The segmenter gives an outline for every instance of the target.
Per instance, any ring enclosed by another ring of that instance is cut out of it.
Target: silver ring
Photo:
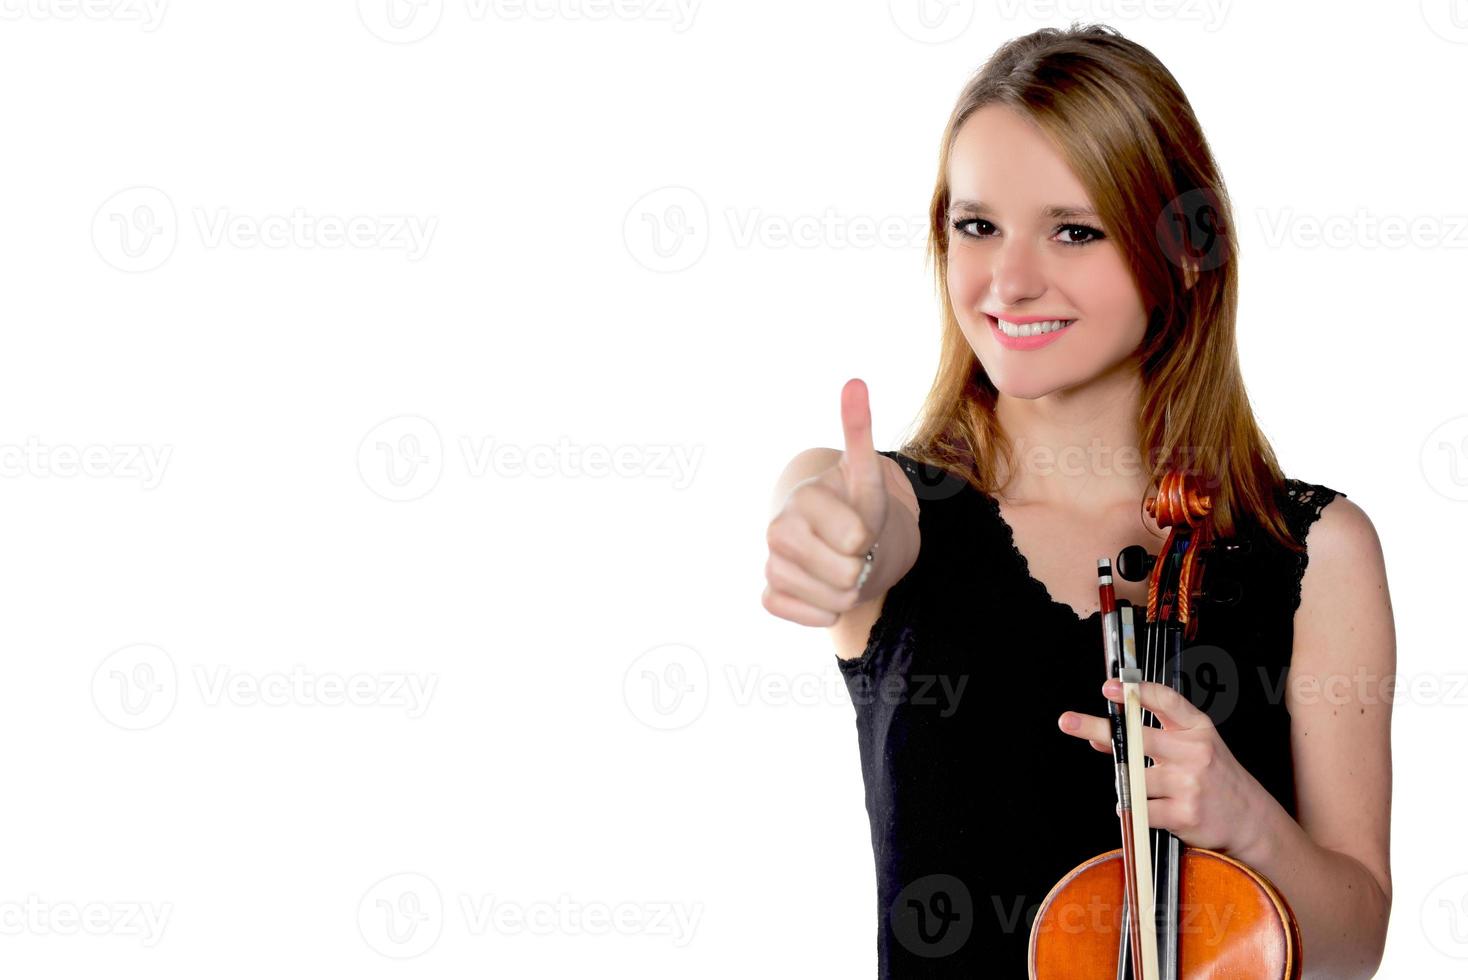
[[[874,543],[864,557],[864,564],[860,572],[855,588],[859,591],[867,579],[872,569],[877,545]]]

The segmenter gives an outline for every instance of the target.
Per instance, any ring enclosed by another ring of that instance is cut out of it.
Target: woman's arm
[[[1208,715],[1166,684],[1141,683],[1139,701],[1162,721],[1162,730],[1148,729],[1142,743],[1156,764],[1145,771],[1150,825],[1172,831],[1187,844],[1226,852],[1266,875],[1288,899],[1301,928],[1305,980],[1371,978],[1380,962],[1391,901],[1389,849],[1391,695],[1395,668],[1394,630],[1380,545],[1367,516],[1350,500],[1339,497],[1324,508],[1309,532],[1309,559],[1296,614],[1291,669],[1285,697],[1291,715],[1298,823],[1230,753]],[[1088,741],[1099,752],[1110,752],[1108,720],[1068,710],[1060,717],[1061,730]],[[1122,701],[1121,683],[1110,679],[1102,691],[1112,701]]]
[[[1308,534],[1309,557],[1296,616],[1292,660],[1285,702],[1291,715],[1298,824],[1266,793],[1257,800],[1259,835],[1234,855],[1267,876],[1288,897],[1302,930],[1304,977],[1356,978],[1373,976],[1381,960],[1392,894],[1389,854],[1391,783],[1390,724],[1396,665],[1395,631],[1380,542],[1367,515],[1348,498],[1338,497],[1325,507]]]

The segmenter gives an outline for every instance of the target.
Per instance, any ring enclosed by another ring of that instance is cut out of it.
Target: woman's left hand
[[[1145,770],[1150,826],[1169,830],[1187,844],[1237,855],[1255,845],[1252,835],[1262,823],[1259,817],[1267,790],[1239,764],[1220,737],[1209,716],[1172,688],[1153,682],[1140,683],[1140,704],[1160,720],[1164,728],[1147,727],[1143,734],[1143,752],[1155,762]],[[1063,732],[1089,741],[1094,749],[1111,754],[1111,724],[1108,718],[1067,711],[1058,719]],[[1123,705],[1122,682],[1113,678],[1104,684],[1101,692],[1110,700]],[[1138,752],[1130,753],[1133,765],[1140,763]]]

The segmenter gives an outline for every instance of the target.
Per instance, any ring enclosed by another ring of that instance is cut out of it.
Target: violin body
[[[1298,980],[1301,975],[1300,938],[1297,924],[1284,896],[1261,874],[1222,853],[1187,845],[1183,850],[1180,892],[1179,979],[1232,978],[1239,980]],[[1111,980],[1116,977],[1125,899],[1122,850],[1118,849],[1092,858],[1075,868],[1053,887],[1041,906],[1030,932],[1029,975],[1040,980]]]

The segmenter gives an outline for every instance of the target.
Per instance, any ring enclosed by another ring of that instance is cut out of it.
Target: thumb
[[[880,501],[885,487],[877,456],[873,445],[872,426],[867,387],[861,379],[853,378],[847,382],[842,391],[841,407],[845,449],[842,464],[846,479],[849,497],[865,519],[869,516],[862,504],[873,505],[873,498]]]

